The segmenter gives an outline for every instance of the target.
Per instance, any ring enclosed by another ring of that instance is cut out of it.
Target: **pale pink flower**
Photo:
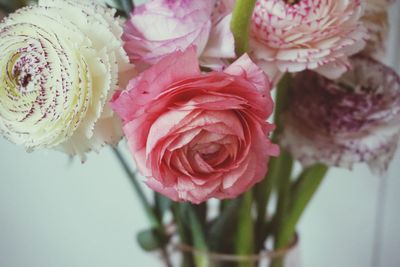
[[[231,11],[234,1],[230,0],[206,0],[198,1],[178,0],[174,1],[162,0],[153,0],[136,8],[125,26],[124,34],[125,48],[131,60],[143,68],[154,64],[162,57],[179,49],[185,49],[192,45],[197,46],[197,51],[202,66],[218,69],[226,65],[226,60],[235,57],[233,36],[230,30]]]
[[[270,156],[278,154],[279,148],[270,142],[268,136],[274,127],[266,121],[273,111],[273,103],[270,94],[271,85],[263,72],[245,55],[223,71],[202,74],[199,68],[195,50],[190,48],[185,52],[175,52],[161,60],[155,65],[130,82],[126,91],[115,95],[111,105],[124,122],[124,131],[131,151],[142,174],[147,177],[146,183],[150,187],[176,201],[190,201],[198,204],[212,197],[223,199],[237,197],[263,178],[267,170],[267,163]]]
[[[331,81],[311,71],[307,71],[296,76],[291,88],[290,103],[289,108],[284,117],[285,130],[281,138],[281,145],[291,152],[293,156],[306,166],[319,162],[332,166],[351,168],[356,163],[367,163],[374,172],[385,172],[396,150],[400,135],[400,77],[391,69],[372,59],[361,57],[355,57],[352,61],[354,68],[341,77],[339,81]]]
[[[361,0],[300,0],[296,1],[274,0],[258,0],[255,9],[252,19],[251,36],[251,47],[255,61],[275,80],[284,72],[299,72],[307,69],[314,70],[327,77],[333,79],[337,78],[350,67],[348,56],[360,51],[365,46],[366,31],[359,20],[362,13]],[[288,2],[295,2],[293,5]]]

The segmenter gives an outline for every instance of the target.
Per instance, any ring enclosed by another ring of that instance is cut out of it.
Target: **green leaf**
[[[162,249],[166,242],[165,238],[163,238],[163,236],[158,233],[157,229],[150,229],[139,232],[137,236],[137,240],[139,244],[142,249],[149,252],[158,250]]]

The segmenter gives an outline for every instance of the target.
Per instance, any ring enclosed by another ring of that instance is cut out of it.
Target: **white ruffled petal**
[[[62,150],[72,155],[79,155],[83,158],[86,152],[99,149],[103,144],[115,144],[121,136],[120,124],[107,105],[113,93],[124,80],[126,84],[128,71],[133,76],[132,68],[122,47],[121,39],[122,29],[118,21],[114,19],[114,12],[92,1],[60,0],[40,0],[38,5],[21,9],[7,18],[0,26],[0,46],[4,55],[0,60],[1,83],[6,90],[2,91],[0,97],[0,128],[3,135],[12,142],[23,145],[29,150],[43,148],[54,148]],[[106,134],[104,124],[112,125]]]

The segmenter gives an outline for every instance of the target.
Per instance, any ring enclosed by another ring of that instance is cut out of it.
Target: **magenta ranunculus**
[[[361,57],[354,57],[351,62],[354,67],[337,81],[331,81],[311,71],[306,71],[296,76],[291,89],[289,108],[284,117],[285,129],[281,139],[281,145],[304,165],[308,166],[319,162],[332,166],[350,168],[357,163],[367,163],[374,172],[381,173],[386,170],[396,150],[400,136],[400,77],[390,68],[372,59]]]
[[[299,72],[307,69],[314,70],[327,77],[333,79],[337,78],[349,68],[348,56],[360,51],[365,44],[366,31],[359,20],[362,14],[362,0],[299,0],[295,1],[283,0],[258,0],[255,9],[252,20],[251,38],[251,46],[256,63],[264,69],[274,79],[284,72]]]
[[[228,59],[235,57],[234,40],[233,36],[230,30],[231,12],[235,0],[206,0],[196,1],[178,0],[174,1],[162,0],[152,0],[145,4],[137,7],[126,24],[123,38],[125,42],[125,48],[132,62],[143,68],[154,64],[164,56],[179,49],[183,50],[192,45],[196,45],[201,66],[209,67],[213,69],[219,69],[225,66]]]
[[[263,72],[245,55],[222,72],[201,73],[195,50],[192,46],[184,52],[174,52],[130,82],[127,90],[115,95],[111,104],[116,113],[123,119],[125,135],[140,172],[147,177],[146,183],[153,189],[177,201],[190,201],[194,203],[200,203],[212,197],[223,199],[236,197],[264,178],[267,169],[268,158],[279,154],[279,147],[271,143],[268,137],[274,126],[266,121],[273,111],[273,103],[270,93],[271,84]]]

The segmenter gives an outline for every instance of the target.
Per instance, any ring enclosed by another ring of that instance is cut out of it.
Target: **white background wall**
[[[146,254],[137,247],[134,234],[147,226],[146,220],[130,185],[109,149],[104,149],[99,155],[91,154],[87,163],[83,164],[76,160],[72,162],[65,156],[56,152],[43,151],[28,154],[23,149],[0,139],[0,267],[104,267],[161,266],[153,255]],[[306,212],[300,226],[303,267],[400,267],[400,214],[398,204],[400,200],[400,153],[396,154],[386,179],[374,177],[363,166],[352,171],[332,170]],[[399,28],[400,6],[398,1],[392,11],[393,25],[388,62],[398,68],[399,54],[396,40],[399,39]]]

